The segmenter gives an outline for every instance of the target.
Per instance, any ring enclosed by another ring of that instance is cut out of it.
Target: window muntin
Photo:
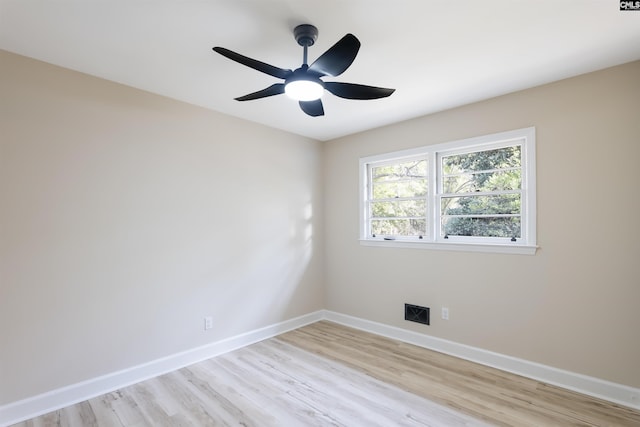
[[[535,128],[527,128],[518,130],[368,157],[360,159],[361,173],[361,240],[363,244],[462,250],[481,250],[484,245],[491,251],[535,254]]]

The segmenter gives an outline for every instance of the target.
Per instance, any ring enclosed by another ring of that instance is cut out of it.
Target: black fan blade
[[[324,115],[323,105],[320,99],[312,101],[299,101],[299,105],[304,112],[309,115],[315,117]]]
[[[279,68],[237,53],[222,47],[214,47],[213,50],[218,53],[232,60],[266,74],[282,79],[285,79],[292,74],[291,70]]]
[[[383,88],[349,83],[334,82],[325,82],[324,85],[326,90],[339,97],[349,99],[358,99],[363,100],[376,99],[390,96],[396,89]]]
[[[277,95],[284,93],[284,89],[285,85],[281,83],[277,83],[270,86],[262,90],[242,96],[234,99],[240,101],[254,100],[257,99]]]
[[[309,66],[309,70],[314,71],[323,75],[335,77],[343,73],[353,62],[359,50],[361,44],[357,38],[351,34],[347,34],[340,40],[317,59],[314,63]]]

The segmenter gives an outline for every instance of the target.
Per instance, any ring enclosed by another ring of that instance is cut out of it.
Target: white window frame
[[[536,187],[535,126],[515,130],[428,146],[360,158],[360,200],[359,215],[361,245],[370,246],[413,248],[443,250],[489,252],[523,254],[534,255],[537,249],[536,240]],[[482,151],[514,145],[521,144],[522,167],[521,210],[522,235],[514,242],[507,238],[490,238],[463,236],[450,236],[446,239],[439,233],[440,221],[441,175],[439,158],[445,155]],[[420,239],[416,237],[404,237],[398,236],[392,240],[387,240],[382,237],[372,237],[369,228],[368,202],[370,195],[370,166],[377,166],[423,156],[428,161],[427,234]]]

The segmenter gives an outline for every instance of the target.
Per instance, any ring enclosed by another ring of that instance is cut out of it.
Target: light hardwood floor
[[[60,426],[277,426],[519,426],[640,426],[640,412],[494,369],[328,322],[322,321],[159,377],[51,413],[16,425],[20,427]]]

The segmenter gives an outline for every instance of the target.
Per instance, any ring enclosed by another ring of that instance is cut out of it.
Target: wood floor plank
[[[88,401],[99,425],[103,426],[107,425],[115,427],[119,427],[123,426],[122,422],[112,407],[111,404],[114,398],[114,393],[109,393],[92,399]]]
[[[258,343],[15,425],[15,427],[55,427],[232,426],[368,426],[447,426],[640,426],[640,411],[628,408],[495,369],[325,321],[321,321]]]

